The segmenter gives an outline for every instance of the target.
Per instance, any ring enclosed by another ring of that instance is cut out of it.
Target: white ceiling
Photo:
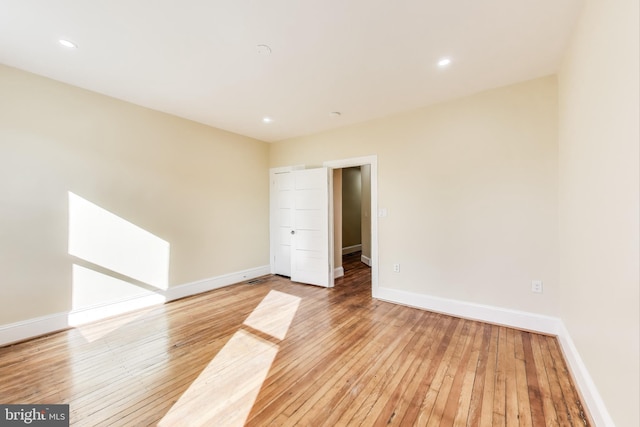
[[[140,105],[269,142],[325,130],[388,115],[484,90],[555,73],[584,0],[165,0],[0,0],[0,62],[5,64]],[[439,69],[435,62],[445,55],[454,60],[448,69]],[[58,44],[60,37],[76,42],[78,49],[71,50]],[[257,54],[257,44],[270,45],[272,55]],[[263,116],[274,118],[271,124],[262,123]],[[341,117],[330,117],[331,111],[341,111]]]

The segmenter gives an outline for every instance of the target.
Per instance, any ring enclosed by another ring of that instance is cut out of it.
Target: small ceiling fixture
[[[269,123],[273,122],[273,119],[269,117],[265,117],[261,120],[265,123]]]
[[[57,41],[63,46],[72,49],[76,49],[77,47],[78,46],[74,43],[68,40],[64,39],[61,39]]]
[[[451,63],[451,59],[447,57],[440,59],[437,64],[439,68],[444,68],[450,65]]]
[[[268,45],[263,44],[259,44],[258,46],[257,44],[257,53],[261,55],[267,55],[271,54],[272,50]]]
[[[338,111],[334,111],[329,114],[330,116],[336,118],[341,116],[341,112]]]

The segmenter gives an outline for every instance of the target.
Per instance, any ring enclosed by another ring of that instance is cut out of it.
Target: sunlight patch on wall
[[[168,286],[168,281],[170,246],[168,242],[104,209],[69,191],[69,254],[118,273],[140,281],[160,289],[166,290]]]
[[[189,425],[198,426],[221,425],[228,426],[243,426],[250,412],[279,349],[278,345],[256,336],[245,330],[238,330],[183,394],[158,425],[163,426],[183,425],[186,421]],[[299,297],[271,290],[244,322],[247,326],[280,339],[284,339],[301,301]]]
[[[69,254],[101,268],[74,264],[72,268],[72,309],[68,317],[69,326],[75,326],[166,302],[165,297],[159,290],[167,290],[168,284],[170,245],[166,241],[69,191],[69,231],[68,250]],[[97,334],[92,334],[92,340]]]
[[[74,264],[72,268],[72,305],[73,309],[69,315],[68,320],[70,326],[76,326],[122,313],[163,303],[165,300],[164,296],[155,292],[99,272]]]
[[[72,305],[74,308],[95,306],[115,302],[126,299],[154,294],[154,292],[102,273],[74,264],[72,268],[72,278],[74,285],[74,291],[72,297]]]

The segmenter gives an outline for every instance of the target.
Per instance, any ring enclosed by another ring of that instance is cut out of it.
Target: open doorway
[[[343,277],[346,271],[356,268],[360,270],[359,263],[363,263],[368,269],[371,265],[371,168],[369,164],[364,165],[333,169],[333,194],[334,242],[334,275],[336,279]]]
[[[332,177],[334,181],[330,189],[331,193],[329,198],[332,202],[332,211],[330,217],[330,226],[332,243],[329,247],[333,248],[334,280],[337,273],[344,273],[344,267],[342,257],[343,242],[341,232],[339,237],[336,231],[342,229],[342,216],[336,212],[336,204],[342,202],[342,198],[336,198],[334,192],[343,190],[340,183],[340,189],[335,182],[335,172],[347,168],[360,168],[360,178],[364,177],[367,182],[363,187],[365,192],[365,200],[364,207],[361,203],[361,226],[367,230],[361,243],[363,248],[360,258],[360,264],[366,264],[366,268],[370,267],[370,283],[372,296],[376,297],[378,290],[378,253],[377,176],[377,156],[367,156],[363,157],[323,162],[323,166],[333,169]],[[342,265],[342,271],[334,267],[338,265]]]
[[[322,220],[326,227],[316,233],[318,238],[312,241],[326,242],[322,248],[311,248],[324,258],[315,272],[326,279],[321,286],[333,287],[336,276],[335,258],[342,255],[342,243],[335,243],[334,186],[334,170],[355,167],[368,171],[370,184],[365,188],[370,188],[370,202],[364,209],[369,222],[370,237],[364,244],[370,247],[370,255],[360,256],[361,262],[365,263],[370,273],[370,284],[372,297],[377,297],[378,291],[378,222],[377,187],[377,155],[356,158],[324,162],[322,170],[324,170],[324,185],[327,202],[318,202],[318,197],[303,197],[304,200],[317,202],[326,207],[328,202],[328,220]],[[270,273],[292,277],[292,266],[298,259],[291,256],[295,252],[294,247],[298,241],[298,232],[307,227],[297,227],[296,193],[298,188],[296,176],[306,172],[313,173],[313,169],[309,169],[299,166],[275,168],[270,170],[271,187],[270,202]],[[303,283],[315,284],[311,281],[294,280]]]

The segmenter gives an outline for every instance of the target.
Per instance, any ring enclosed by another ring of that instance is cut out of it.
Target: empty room
[[[638,0],[271,1],[159,1],[0,0],[0,425],[151,426],[463,426],[639,426],[640,420],[640,15]]]

